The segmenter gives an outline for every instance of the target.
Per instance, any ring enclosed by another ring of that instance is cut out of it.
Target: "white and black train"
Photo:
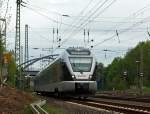
[[[34,89],[36,92],[43,93],[52,92],[65,94],[70,95],[70,94],[80,96],[89,97],[87,96],[92,95],[96,92],[97,88],[95,72],[96,68],[96,61],[93,55],[89,49],[85,48],[67,48],[62,55],[57,58],[51,63],[48,66],[48,67],[41,71],[36,77],[34,81]]]

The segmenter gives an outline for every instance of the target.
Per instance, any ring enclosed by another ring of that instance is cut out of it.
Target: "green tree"
[[[8,64],[8,81],[7,81],[9,85],[15,86],[15,82],[16,76],[15,78],[16,70],[16,65],[15,61],[13,57],[11,57],[11,59]]]
[[[112,89],[114,87],[117,89],[121,89],[128,88],[133,85],[138,85],[140,76],[140,72],[143,72],[144,74],[144,86],[146,87],[150,87],[150,71],[149,73],[150,65],[150,41],[145,41],[147,42],[141,42],[134,48],[129,50],[126,54],[124,58],[122,58],[118,57],[114,59],[112,63],[105,68],[105,77],[106,81],[105,86],[106,87],[109,89]],[[126,71],[126,75],[125,75],[122,73]],[[140,57],[143,56],[143,59]],[[143,65],[140,64],[144,63],[143,64]],[[137,61],[139,62],[136,62]],[[120,78],[121,77],[123,78]],[[125,80],[122,80],[123,79]]]
[[[102,63],[98,63],[97,65],[96,72],[96,79],[98,83],[98,89],[100,89],[100,90],[104,89],[104,82],[105,84],[104,76],[105,68],[103,64]]]

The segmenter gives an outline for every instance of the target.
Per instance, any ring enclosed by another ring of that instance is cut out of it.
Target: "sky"
[[[22,3],[25,7],[21,6],[21,45],[24,46],[24,28],[25,24],[29,24],[29,51],[30,59],[34,57],[39,57],[41,53],[41,55],[47,55],[52,52],[50,52],[48,48],[55,48],[60,44],[56,41],[57,37],[56,31],[58,27],[59,34],[58,36],[61,40],[61,48],[73,47],[86,47],[95,46],[92,50],[96,57],[98,62],[102,62],[106,66],[111,63],[114,58],[118,56],[123,57],[129,49],[134,47],[141,41],[145,41],[150,39],[147,33],[150,29],[149,20],[150,22],[150,0],[22,0],[26,3]],[[10,13],[11,15],[11,20],[8,27],[7,34],[7,45],[9,49],[14,49],[15,45],[15,20],[16,4],[15,0],[9,0],[9,7],[11,7]],[[53,53],[59,53],[63,51],[63,49],[57,50]],[[55,31],[54,38],[54,44],[53,41],[53,27]],[[86,43],[84,43],[84,28],[85,30],[85,39]],[[88,30],[89,32],[89,44],[88,41]],[[32,48],[40,48],[36,50]],[[102,50],[110,50],[106,52]]]

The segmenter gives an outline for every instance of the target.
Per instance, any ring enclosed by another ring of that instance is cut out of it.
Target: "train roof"
[[[87,48],[81,47],[73,48],[75,47],[71,47],[65,50],[71,55],[90,55],[91,53],[91,51]]]

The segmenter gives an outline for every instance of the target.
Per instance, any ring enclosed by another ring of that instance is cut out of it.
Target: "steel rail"
[[[126,114],[150,114],[150,107],[146,106],[148,107],[144,106],[141,106],[133,104],[127,104],[119,103],[109,102],[101,101],[91,100],[89,99],[85,101],[83,101],[75,99],[76,100],[71,100],[71,102],[84,105],[87,106],[89,106],[97,108],[105,109],[110,111],[114,111]]]
[[[115,100],[113,99],[117,100],[130,101],[132,101],[144,103],[150,103],[150,96],[139,97],[137,96],[118,96],[104,95],[97,95],[93,98],[99,98],[106,99]]]

